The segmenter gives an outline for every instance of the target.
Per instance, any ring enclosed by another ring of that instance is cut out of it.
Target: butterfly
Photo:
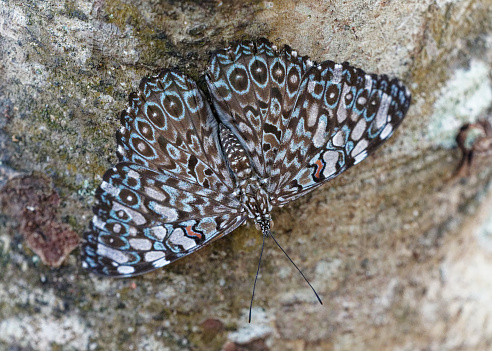
[[[83,268],[98,274],[113,277],[129,277],[153,271],[193,252],[231,232],[248,219],[252,220],[265,237],[271,235],[273,207],[284,205],[315,189],[363,160],[391,136],[406,115],[411,99],[410,91],[396,78],[391,79],[384,75],[369,74],[346,63],[338,64],[331,61],[316,63],[287,46],[280,49],[265,39],[244,41],[213,52],[205,76],[213,107],[194,81],[183,73],[168,69],[155,76],[142,79],[138,91],[130,95],[127,109],[121,113],[121,127],[117,135],[117,154],[119,162],[104,174],[102,183],[97,190],[94,216],[84,237],[81,251]]]

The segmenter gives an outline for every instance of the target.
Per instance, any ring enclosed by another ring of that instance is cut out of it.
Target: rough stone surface
[[[347,61],[367,71],[399,76],[412,89],[413,101],[408,116],[394,137],[371,157],[317,191],[274,213],[276,237],[312,282],[325,303],[321,307],[296,271],[274,245],[268,242],[257,290],[252,324],[247,324],[247,309],[262,238],[253,226],[242,228],[206,248],[159,271],[135,279],[115,280],[94,277],[81,270],[76,250],[59,269],[50,268],[25,246],[14,218],[0,214],[0,349],[5,350],[384,350],[482,350],[492,349],[492,157],[478,157],[466,177],[454,177],[461,156],[453,140],[462,125],[491,116],[492,18],[490,0],[328,1],[70,1],[7,1],[0,2],[0,186],[14,176],[39,172],[50,179],[60,197],[60,219],[81,235],[90,218],[94,192],[105,170],[116,161],[114,134],[119,125],[118,117],[130,92],[135,90],[141,78],[168,66],[178,68],[204,84],[201,76],[208,59],[208,52],[235,40],[265,37],[279,45],[287,44],[315,60]]]

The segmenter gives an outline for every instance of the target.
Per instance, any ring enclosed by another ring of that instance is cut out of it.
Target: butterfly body
[[[361,161],[388,139],[404,118],[410,103],[410,93],[400,81],[383,76],[370,75],[345,63],[339,64],[329,61],[316,64],[286,46],[279,50],[264,38],[254,42],[242,42],[214,52],[205,77],[217,116],[213,112],[206,98],[194,81],[180,72],[165,69],[157,76],[143,79],[138,92],[130,95],[129,106],[121,115],[122,126],[117,135],[119,163],[104,174],[102,183],[96,194],[97,202],[89,229],[85,234],[82,249],[83,267],[102,275],[127,277],[145,273],[170,263],[233,231],[248,218],[252,219],[265,236],[269,235],[272,224],[271,212],[273,207],[284,205],[311,191]]]
[[[269,179],[260,179],[257,173],[252,167],[246,152],[239,141],[228,128],[221,124],[219,128],[220,139],[224,154],[235,179],[236,186],[239,191],[238,195],[243,209],[249,218],[254,220],[257,226],[266,236],[269,231],[271,220],[270,212],[272,208],[270,196],[265,189],[265,185]]]

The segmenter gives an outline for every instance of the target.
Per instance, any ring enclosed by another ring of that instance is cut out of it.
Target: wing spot
[[[178,218],[178,214],[176,210],[170,207],[164,206],[153,201],[149,203],[149,207],[156,213],[162,216],[162,219],[167,222],[173,222],[177,220]]]
[[[117,269],[118,273],[125,275],[131,274],[135,272],[135,268],[131,266],[118,266]]]
[[[152,245],[151,241],[147,239],[139,238],[133,238],[129,240],[130,245],[135,249],[138,250],[146,251],[151,249]]]
[[[325,168],[323,171],[323,175],[326,179],[327,178],[332,175],[336,172],[336,165],[338,161],[339,157],[339,156],[338,152],[331,150],[327,150],[323,155],[323,159],[325,162]]]
[[[339,130],[335,135],[332,140],[334,146],[340,147],[344,145],[345,143],[346,136],[344,131],[343,130]]]
[[[144,257],[145,261],[150,262],[152,262],[165,257],[165,253],[162,251],[148,251],[150,252],[146,252]]]
[[[316,128],[316,131],[313,137],[313,144],[316,148],[320,148],[321,147],[325,144],[326,140],[326,124],[327,126],[326,118],[320,118]]]
[[[355,155],[354,161],[354,165],[358,164],[360,162],[367,157],[367,150],[364,150],[364,151],[356,156]]]
[[[101,230],[104,230],[105,228],[105,222],[101,220],[98,216],[95,215],[92,220],[93,225],[97,228]]]
[[[381,139],[385,139],[391,134],[392,130],[392,125],[388,124],[383,130],[381,133],[380,137]]]
[[[363,139],[359,141],[352,151],[351,154],[353,157],[357,157],[358,154],[364,151],[365,152],[368,145],[368,140],[364,139]]]
[[[128,177],[131,178],[138,180],[140,179],[140,174],[133,170],[130,170],[128,173]]]
[[[170,263],[170,262],[168,259],[167,261],[164,257],[158,260],[153,262],[153,266],[157,268],[163,267],[164,266]]]
[[[351,134],[351,136],[352,140],[357,141],[360,139],[366,129],[367,125],[367,124],[364,118],[360,119],[354,128]]]
[[[196,246],[197,245],[195,241],[193,239],[186,237],[184,232],[182,228],[176,228],[171,235],[168,240],[173,244],[182,246],[184,250],[188,251],[190,249]]]
[[[119,250],[118,250],[111,248],[99,243],[97,246],[97,249],[96,254],[114,261],[113,263],[119,264],[123,264],[129,262],[129,258],[128,254],[125,253]]]
[[[120,191],[120,189],[105,181],[103,181],[99,187],[107,193],[114,197],[116,197],[119,195]],[[116,170],[115,171],[116,173]]]

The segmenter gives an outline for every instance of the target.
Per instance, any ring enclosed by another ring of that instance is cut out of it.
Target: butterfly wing
[[[264,38],[255,43],[246,41],[213,53],[207,75],[207,82],[220,120],[232,130],[249,154],[251,162],[260,176],[268,179],[268,191],[272,199],[272,205],[281,205],[293,200],[338,175],[351,166],[358,163],[388,139],[404,118],[410,103],[410,92],[396,79],[390,79],[383,75],[370,75],[345,63],[340,65],[330,61],[315,65],[307,58],[298,56],[296,52],[287,46],[279,51]]]
[[[97,204],[94,209],[94,215],[82,247],[82,259],[84,268],[99,274],[124,277],[142,274],[163,266],[200,248],[206,244],[232,231],[245,220],[239,200],[234,194],[234,183],[226,165],[218,143],[217,125],[205,98],[192,80],[178,72],[164,71],[159,76],[142,80],[139,92],[130,96],[129,108],[121,114],[122,127],[118,135],[118,154],[120,162],[103,176],[103,181],[96,194]]]
[[[298,56],[296,52],[287,46],[278,51],[275,46],[265,39],[261,39],[256,42],[245,41],[224,49],[213,52],[206,77],[209,89],[217,112],[221,121],[234,133],[248,153],[252,164],[259,175],[264,178],[268,177],[272,171],[275,157],[280,145],[284,130],[288,124],[291,111],[296,101],[298,89],[305,72],[313,63],[306,58]]]
[[[299,88],[298,97],[287,127],[283,134],[279,151],[274,162],[276,167],[272,174],[268,190],[272,198],[272,205],[282,205],[299,197],[340,174],[345,170],[363,160],[392,135],[403,119],[410,105],[411,96],[407,88],[398,79],[390,79],[384,75],[370,75],[345,63],[340,65],[330,61],[326,61],[309,69],[306,73]]]
[[[171,174],[180,179],[199,184],[206,188],[221,192],[230,193],[234,190],[234,184],[222,154],[218,141],[217,124],[206,99],[193,80],[180,72],[165,70],[157,76],[143,79],[138,92],[130,95],[128,110],[123,111],[120,118],[122,126],[117,136],[118,149],[117,153],[120,161],[128,161]]]

